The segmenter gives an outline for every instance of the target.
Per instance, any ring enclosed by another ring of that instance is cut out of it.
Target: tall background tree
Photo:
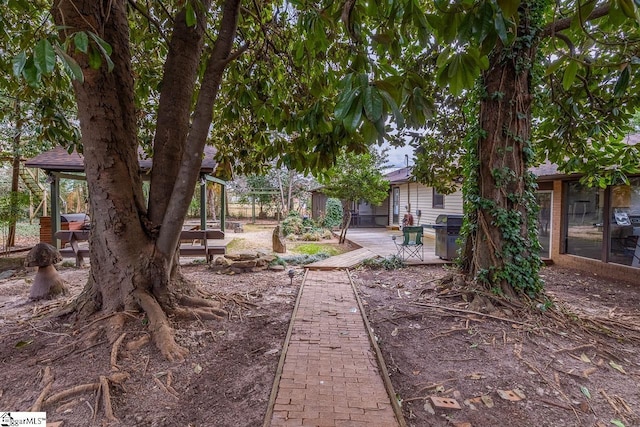
[[[8,234],[5,247],[14,246],[16,234],[16,222],[20,217],[20,200],[28,197],[27,193],[37,189],[24,187],[24,191],[19,195],[21,174],[25,178],[22,163],[25,159],[53,146],[75,144],[79,139],[79,129],[73,121],[75,114],[75,102],[71,88],[69,75],[63,70],[54,68],[47,57],[51,57],[47,52],[49,44],[43,39],[34,44],[34,40],[39,40],[38,32],[44,33],[49,17],[47,12],[31,2],[14,2],[8,7],[3,7],[0,13],[0,39],[4,40],[0,62],[0,72],[5,76],[10,76],[18,69],[23,69],[28,59],[30,72],[25,72],[24,79],[4,78],[0,82],[0,162],[11,165],[12,174],[7,215]],[[42,194],[32,194],[35,203],[41,202]],[[32,17],[29,21],[24,20],[25,15]],[[28,57],[27,50],[32,53]]]
[[[380,205],[389,194],[389,183],[382,174],[383,157],[374,152],[361,154],[346,153],[339,157],[336,164],[321,180],[323,191],[327,196],[341,200],[343,215],[339,243],[344,243],[351,222],[353,206],[365,201],[373,205]]]

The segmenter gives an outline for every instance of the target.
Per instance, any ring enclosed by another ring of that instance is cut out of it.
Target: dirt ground
[[[554,306],[522,316],[508,309],[477,313],[470,313],[465,295],[455,286],[443,285],[440,279],[448,274],[442,267],[407,268],[392,272],[360,270],[353,273],[367,307],[368,316],[385,359],[394,388],[401,402],[408,426],[433,426],[484,427],[512,425],[517,427],[598,426],[640,426],[640,356],[639,290],[630,284],[605,280],[578,272],[553,266],[543,269],[547,293]],[[431,397],[455,400],[461,409],[442,408]]]
[[[526,315],[506,308],[479,313],[470,311],[465,295],[453,284],[441,280],[452,272],[441,266],[419,266],[390,271],[361,268],[352,272],[403,411],[408,426],[492,427],[497,426],[640,426],[640,358],[637,351],[640,338],[638,314],[640,291],[629,284],[611,281],[552,266],[543,270],[547,291],[554,305]],[[107,382],[114,416],[125,426],[262,426],[282,346],[304,271],[297,266],[292,282],[284,271],[265,271],[232,275],[217,274],[201,262],[183,264],[184,273],[201,289],[221,301],[230,315],[223,321],[174,322],[178,342],[191,351],[183,363],[165,362],[153,345],[143,343],[148,335],[144,315],[130,314],[121,343],[109,342],[95,324],[59,323],[45,316],[81,292],[89,269],[61,266],[59,270],[72,292],[68,297],[48,302],[28,302],[28,291],[35,272],[14,266],[5,257],[0,265],[0,278],[11,268],[15,273],[0,280],[0,362],[0,410],[30,410],[44,396],[41,406],[50,421],[63,421],[65,427],[112,425],[102,392],[97,396],[98,384]],[[263,247],[269,233],[239,235],[243,252],[255,245]],[[92,342],[82,338],[90,332],[96,337]],[[64,391],[76,391],[65,397]]]

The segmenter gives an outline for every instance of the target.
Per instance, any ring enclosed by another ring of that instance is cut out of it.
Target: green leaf
[[[614,425],[618,427],[626,427],[624,423],[619,420],[615,419],[613,419],[609,422]]]
[[[14,76],[19,77],[21,74],[27,61],[27,58],[25,52],[21,52],[13,58],[12,63],[12,67]]]
[[[196,15],[195,11],[191,2],[187,2],[186,5],[186,13],[185,18],[187,26],[187,27],[191,27],[196,25]]]
[[[618,0],[619,7],[627,18],[636,19],[637,19],[637,10],[633,0]]]
[[[588,389],[584,386],[580,386],[580,389],[583,394],[584,395],[589,399],[591,399],[591,395]]]
[[[22,71],[22,75],[25,79],[28,85],[32,87],[38,87],[40,83],[41,78],[41,74],[33,62],[33,58],[29,58],[26,63]]]
[[[380,91],[380,94],[386,102],[391,109],[394,116],[395,121],[398,128],[404,127],[404,118],[397,105],[395,101],[388,92],[384,91]]]
[[[475,37],[479,43],[482,43],[493,31],[494,10],[490,2],[485,2],[481,7],[477,14],[471,15],[474,17],[473,24],[473,32]]]
[[[95,41],[99,48],[107,63],[108,71],[113,71],[114,65],[110,57],[112,50],[111,46],[105,41],[99,37],[94,33],[89,33],[90,37]]]
[[[615,362],[613,361],[609,361],[609,365],[613,368],[626,375],[626,373],[623,367]]]
[[[626,65],[620,74],[614,88],[614,97],[620,97],[624,94],[628,87],[630,76],[629,65]]]
[[[383,102],[382,98],[376,87],[368,86],[364,92],[364,105],[365,113],[368,119],[373,122],[377,121],[382,115],[383,109]]]
[[[41,73],[48,74],[52,72],[55,66],[55,60],[56,56],[53,47],[50,42],[46,39],[41,39],[36,45],[34,52],[34,63],[37,68]]]
[[[97,49],[91,48],[90,47],[89,54],[89,64],[91,68],[95,69],[99,69],[102,63],[102,58],[100,54]]]
[[[497,33],[501,40],[504,45],[508,45],[508,36],[506,24],[505,19],[502,13],[497,13],[495,18],[494,25]]]
[[[359,97],[356,103],[352,105],[352,107],[347,115],[343,120],[343,124],[348,132],[352,133],[356,131],[362,117],[363,102],[361,97]]]
[[[20,340],[15,344],[15,348],[21,348],[31,344],[32,342],[33,344],[33,340]]]
[[[569,90],[575,80],[578,68],[578,63],[575,61],[570,61],[566,68],[564,72],[562,84],[564,90]]]
[[[588,1],[588,2],[581,6],[580,14],[576,16],[578,16],[582,18],[583,22],[586,22],[588,16],[589,17],[590,16],[594,9],[597,3],[597,1],[593,0],[592,1]]]
[[[340,120],[344,119],[349,111],[357,93],[357,89],[351,89],[348,91],[342,93],[335,107],[334,111],[334,115],[336,120]]]
[[[556,72],[564,62],[561,58],[560,60],[555,61],[550,63],[547,67],[545,74],[545,76],[548,76]]]
[[[84,32],[77,32],[74,36],[73,40],[75,45],[76,49],[84,53],[88,53],[88,43],[89,43],[87,34]]]
[[[81,68],[77,62],[70,56],[57,46],[54,46],[55,51],[62,60],[65,67],[69,73],[72,78],[81,82],[85,81],[84,80],[84,76]]]
[[[496,0],[502,12],[502,15],[507,18],[510,18],[516,15],[518,8],[520,4],[520,0]]]

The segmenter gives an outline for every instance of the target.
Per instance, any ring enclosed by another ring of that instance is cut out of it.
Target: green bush
[[[318,225],[313,219],[307,218],[302,218],[298,213],[292,212],[287,218],[282,221],[281,226],[283,235],[290,240],[313,241],[319,241],[323,239],[332,239],[331,231]]]
[[[317,230],[308,230],[310,231],[305,231],[299,238],[299,240],[306,241],[318,241],[322,240],[322,234]]]
[[[325,229],[322,230],[322,238],[326,240],[329,240],[333,238],[333,234],[331,231],[331,230],[325,228]]]
[[[330,228],[340,226],[342,223],[343,213],[343,209],[340,200],[333,198],[329,198],[326,203],[325,214],[322,225],[325,227]]]
[[[28,218],[28,214],[29,198],[28,193],[10,193],[0,196],[0,226],[5,226],[12,222],[17,222],[22,219]],[[15,205],[12,205],[12,195],[14,198]]]
[[[281,226],[282,232],[284,236],[297,235],[301,234],[304,229],[304,222],[302,218],[298,213],[292,212],[282,221]]]

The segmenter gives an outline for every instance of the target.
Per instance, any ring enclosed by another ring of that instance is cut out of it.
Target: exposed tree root
[[[44,405],[50,405],[65,399],[73,396],[77,394],[81,394],[89,392],[93,392],[97,391],[99,387],[99,383],[89,383],[75,386],[71,388],[57,393],[52,395],[44,401]]]
[[[177,316],[182,318],[203,319],[214,319],[219,320],[225,318],[227,314],[227,312],[223,310],[212,308],[203,307],[199,308],[194,308],[188,309],[179,307],[173,308],[173,314]]]
[[[63,413],[67,410],[72,408],[76,406],[80,403],[80,399],[73,399],[73,400],[67,403],[61,405],[56,408],[55,413],[58,414]]]
[[[207,299],[203,297],[197,297],[185,295],[182,295],[179,300],[179,304],[190,307],[199,307],[203,306],[205,307],[220,308],[221,305],[219,301],[214,301]]]
[[[413,302],[413,304],[423,307],[435,308],[447,311],[451,311],[461,313],[472,314],[489,318],[506,322],[526,326],[531,328],[535,328],[536,326],[532,324],[507,318],[491,315],[489,314],[471,310],[467,310],[450,307],[434,304],[430,304],[417,302]]]
[[[78,385],[68,389],[59,392],[50,396],[44,400],[44,406],[50,405],[73,396],[89,392],[94,392],[98,390],[101,384],[99,383],[91,383]],[[112,383],[121,385],[129,378],[129,374],[124,372],[117,372],[106,378]]]
[[[55,378],[51,370],[50,366],[47,366],[44,371],[43,377],[41,382],[44,387],[42,391],[38,397],[36,401],[29,410],[31,412],[40,412],[44,401],[46,397],[51,389]]]
[[[113,344],[110,356],[110,362],[111,370],[114,371],[118,371],[119,369],[117,365],[117,359],[119,348],[126,335],[126,332],[121,334],[119,338]]]
[[[228,316],[228,313],[224,310],[220,308],[220,302],[208,300],[200,297],[186,296],[182,296],[179,301],[181,305],[192,308],[189,309],[177,307],[172,310],[174,315],[186,318],[207,319],[222,319]]]
[[[161,306],[152,295],[141,289],[137,289],[133,294],[139,304],[149,317],[149,329],[153,340],[156,346],[167,360],[182,362],[189,351],[177,344],[173,335],[174,331],[170,326],[167,318]]]
[[[114,416],[109,388],[109,382],[105,376],[100,376],[100,387],[98,393],[102,395],[105,414],[106,417],[109,422],[114,422],[119,423],[119,420]],[[95,404],[98,405],[99,400]]]
[[[82,326],[81,330],[86,330],[84,329],[92,328],[95,324],[111,318],[115,316],[128,316],[135,319],[136,317],[133,311],[121,311],[117,312],[111,313],[101,316],[87,324],[83,326]]]
[[[167,382],[166,386],[169,391],[173,394],[177,396],[178,394],[176,390],[172,387],[173,377],[172,373],[173,372],[169,371],[167,373]]]
[[[157,384],[160,389],[164,391],[164,392],[177,400],[179,400],[177,393],[172,387],[170,389],[156,376],[153,377],[155,383]]]
[[[110,317],[106,324],[105,330],[108,342],[113,343],[117,341],[120,337],[122,332],[121,332],[126,322],[126,318],[123,312],[118,312],[117,315]]]
[[[132,340],[125,344],[125,349],[128,351],[133,352],[138,350],[148,343],[149,343],[150,339],[150,335],[144,335],[136,339]]]

